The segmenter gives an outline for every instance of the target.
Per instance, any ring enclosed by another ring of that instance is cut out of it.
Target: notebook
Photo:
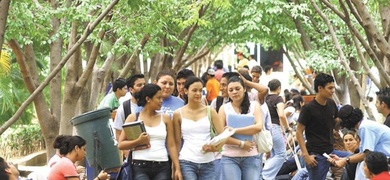
[[[229,126],[233,128],[239,128],[248,126],[254,124],[254,116],[252,115],[244,115],[232,114],[228,114],[227,119],[227,126]],[[253,135],[245,135],[239,134],[235,134],[231,137],[244,141],[244,140],[251,141],[253,140]]]
[[[133,140],[137,139],[140,135],[142,133],[146,132],[145,126],[143,121],[134,121],[136,122],[132,122],[126,123],[122,126],[126,136],[127,141],[128,140]],[[135,148],[142,146],[146,146],[144,145],[140,145]]]

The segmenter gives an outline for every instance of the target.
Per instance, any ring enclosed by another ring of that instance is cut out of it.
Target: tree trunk
[[[54,78],[56,74],[60,72],[62,68],[66,63],[75,51],[80,47],[81,43],[85,41],[86,38],[92,33],[95,28],[102,20],[111,10],[118,2],[118,0],[114,0],[106,7],[108,8],[104,9],[97,19],[89,24],[80,38],[75,44],[75,45],[70,48],[67,53],[56,68],[51,72],[49,74],[42,83],[39,84],[39,85],[29,97],[26,101],[22,103],[19,108],[10,119],[5,122],[0,128],[0,135],[8,128],[14,123],[15,123],[22,114],[23,112],[28,106],[36,98],[41,94],[43,90],[50,82],[52,78]],[[30,78],[28,74],[25,74],[28,76],[24,77],[24,81],[26,84],[33,82],[28,78]],[[22,74],[26,70],[21,70]],[[63,115],[64,111],[62,111],[61,116]],[[43,126],[41,123],[41,127]],[[21,52],[20,55],[22,55]],[[62,116],[61,119],[62,121]],[[48,122],[43,122],[46,123]]]
[[[133,52],[131,56],[127,62],[125,66],[122,70],[119,76],[119,77],[126,78],[126,77],[128,74],[132,74],[136,73],[135,70],[136,64],[138,60],[139,62],[139,58],[138,58],[141,51],[144,47],[150,38],[150,36],[149,34],[145,34],[142,39],[141,39],[138,47],[135,47]],[[132,69],[133,67],[133,71],[129,71]]]
[[[59,130],[59,125],[61,114],[61,85],[62,77],[61,73],[57,73],[54,77],[50,82],[50,106],[51,112],[53,119],[53,127],[55,124],[54,132],[57,134]],[[62,52],[63,40],[58,35],[58,38],[54,39],[50,45],[50,72],[54,71],[54,70],[59,64],[62,58]],[[52,30],[49,36],[54,37],[58,32],[60,24],[60,19],[54,16],[53,16],[51,20]],[[46,147],[47,153],[47,157],[50,157],[55,154],[52,147],[53,142],[49,142]],[[51,5],[53,9],[57,9],[59,5],[56,0],[52,0]],[[51,137],[52,141],[55,139]]]
[[[8,44],[9,44],[15,54],[18,65],[19,65],[22,77],[29,92],[32,93],[36,90],[37,86],[39,83],[38,81],[39,77],[33,50],[32,45],[26,45],[23,52],[20,47],[15,40],[10,40]],[[50,156],[56,152],[51,146],[53,143],[55,138],[58,134],[58,123],[56,119],[50,112],[44,96],[42,92],[36,96],[34,100],[34,104],[37,115],[41,128],[42,133],[45,141],[47,152],[47,158],[52,157]]]
[[[350,0],[345,1],[341,0],[339,0],[340,6],[342,9],[344,13],[340,12],[337,8],[328,1],[324,0],[321,0],[322,4],[323,3],[329,8],[344,21],[349,29],[352,33],[352,38],[356,37],[369,55],[373,61],[379,72],[382,79],[381,84],[390,84],[390,79],[387,75],[385,69],[382,64],[381,62],[383,55],[380,54],[380,52],[369,34],[366,32],[367,39],[364,38],[351,22],[350,15],[349,13],[351,12],[361,26],[364,26],[363,21],[360,16],[356,11],[352,4],[351,4]],[[350,12],[345,6],[344,2],[346,2],[350,10]],[[370,69],[364,64],[362,65],[366,68],[364,69]],[[359,52],[360,47],[356,48]],[[378,84],[380,83],[375,83]]]
[[[379,30],[368,11],[367,6],[366,8],[365,3],[360,0],[351,0],[354,5],[355,5],[356,9],[361,17],[363,21],[364,28],[367,34],[371,36],[380,50],[383,55],[388,59],[390,59],[390,46],[388,42],[387,42],[382,34]]]
[[[10,2],[10,0],[0,0],[0,54],[1,56],[2,46],[4,42],[4,36],[6,28],[6,25],[8,14]]]
[[[369,117],[373,119],[375,119],[366,99],[362,87],[361,89],[360,83],[352,72],[352,71],[347,62],[346,63],[346,58],[342,50],[338,40],[335,33],[334,29],[331,23],[324,13],[322,12],[313,0],[310,0],[310,2],[315,9],[315,10],[321,17],[325,22],[331,35],[333,41],[335,45],[335,47],[339,55],[340,61],[343,66],[348,73],[350,78],[351,78],[352,82],[356,89],[359,95],[359,97],[366,110]]]
[[[344,73],[343,75],[335,76],[335,81],[337,85],[335,91],[336,96],[338,97],[339,101],[342,105],[349,104],[350,104],[350,91],[352,90],[345,90],[351,88],[348,83],[350,82],[350,80]],[[358,97],[357,99],[359,99]]]
[[[312,48],[311,42],[310,38],[303,27],[302,24],[301,20],[297,18],[291,17],[292,18],[294,23],[296,27],[298,32],[299,32],[301,36],[300,37],[302,45],[305,51],[311,50]],[[294,3],[299,4],[300,4],[299,0],[294,0]]]
[[[115,58],[114,54],[110,53],[109,54],[104,62],[103,66],[100,68],[95,68],[92,79],[92,85],[91,90],[92,88],[91,95],[91,100],[89,106],[90,107],[93,109],[93,108],[97,107],[97,102],[100,90],[102,87],[104,80],[104,78],[109,70]]]

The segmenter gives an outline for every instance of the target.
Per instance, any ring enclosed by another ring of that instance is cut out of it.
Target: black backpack
[[[131,113],[131,99],[127,100],[123,102],[123,107],[125,115],[125,121],[126,119]]]

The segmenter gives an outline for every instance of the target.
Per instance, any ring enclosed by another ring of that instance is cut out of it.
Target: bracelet
[[[95,177],[99,180],[102,180],[99,176]]]
[[[244,141],[240,141],[240,146],[238,147],[243,148],[245,144],[244,145]]]

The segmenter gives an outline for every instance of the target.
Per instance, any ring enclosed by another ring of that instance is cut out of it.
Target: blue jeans
[[[328,159],[321,154],[311,153],[308,154],[312,155],[316,155],[315,158],[318,164],[314,167],[309,167],[306,165],[309,175],[309,179],[314,180],[324,180],[329,170],[330,164],[327,160]],[[332,153],[340,157],[346,157],[352,154],[350,152],[334,150]]]
[[[132,165],[134,176],[133,174],[134,179],[139,180],[171,180],[171,166],[169,162],[159,162],[151,161],[133,160]]]
[[[303,169],[297,170],[297,173],[293,176],[291,180],[305,180],[309,179],[308,174],[308,172],[306,168],[301,168]]]
[[[221,168],[221,159],[216,159],[214,160],[215,176],[215,180],[223,180]]]
[[[283,164],[285,160],[286,156],[286,147],[284,135],[282,133],[280,126],[276,124],[272,124],[271,135],[272,133],[273,142],[273,146],[271,152],[271,158],[267,159],[267,161],[266,161],[263,169],[262,172],[263,179],[275,179],[275,178]]]
[[[222,156],[221,162],[222,170],[223,177],[225,177],[225,179],[232,180],[259,180],[260,176],[260,164],[261,160],[259,155],[254,155],[256,156],[242,157],[232,157]]]
[[[215,172],[214,165],[214,161],[212,161],[208,163],[196,163],[189,161],[184,160],[180,160],[180,164],[182,175],[184,180],[211,180],[215,179]]]

